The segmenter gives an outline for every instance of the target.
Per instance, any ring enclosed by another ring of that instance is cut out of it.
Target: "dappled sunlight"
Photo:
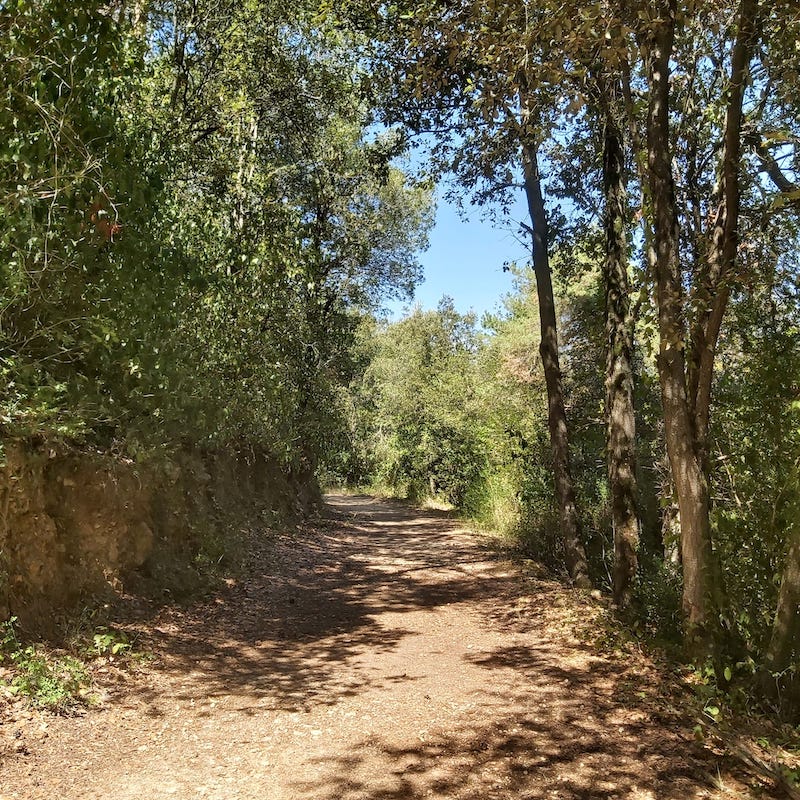
[[[63,798],[101,798],[117,767],[103,756],[106,741],[138,753],[128,781],[114,793],[117,800],[158,800],[169,797],[245,798],[279,800],[375,800],[430,797],[491,799],[664,798],[668,800],[720,797],[710,776],[709,754],[686,733],[688,721],[658,710],[646,682],[659,674],[639,658],[598,654],[583,634],[596,620],[598,608],[551,581],[529,579],[445,513],[424,513],[364,497],[330,497],[327,515],[305,529],[254,542],[252,571],[200,606],[164,609],[154,619],[137,622],[143,641],[157,659],[135,690],[111,696],[104,714],[64,724],[45,746],[69,751],[60,780]],[[43,798],[33,789],[25,800]]]

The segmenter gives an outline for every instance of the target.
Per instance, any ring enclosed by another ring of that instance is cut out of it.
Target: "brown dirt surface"
[[[692,721],[670,700],[669,677],[631,645],[597,642],[608,620],[603,602],[530,573],[446,514],[414,509],[364,496],[329,496],[324,517],[298,531],[254,539],[250,571],[210,599],[186,608],[168,607],[133,625],[153,661],[104,687],[104,702],[78,716],[60,717],[33,711],[6,711],[0,742],[0,798],[22,800],[363,800],[415,798],[537,799],[620,798],[683,800],[749,796],[723,756],[692,738]]]

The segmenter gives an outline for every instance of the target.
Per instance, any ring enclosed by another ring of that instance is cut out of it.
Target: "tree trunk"
[[[678,257],[678,227],[669,143],[669,63],[674,41],[676,0],[658,0],[654,25],[643,38],[650,93],[647,124],[648,180],[653,218],[654,236],[650,256],[656,286],[660,341],[658,363],[668,452],[678,500],[681,528],[681,548],[684,580],[683,601],[687,643],[698,652],[714,652],[720,627],[718,613],[724,603],[721,575],[713,551],[710,532],[707,443],[714,361],[722,320],[726,310],[736,258],[739,209],[739,171],[743,96],[757,31],[758,0],[740,0],[737,37],[732,52],[716,214],[710,237],[708,261],[695,281],[700,304],[695,314],[690,357],[687,365],[683,286]]]
[[[607,460],[614,539],[613,591],[615,603],[622,608],[629,605],[638,564],[639,524],[636,499],[637,489],[636,482],[634,385],[632,359],[632,322],[630,312],[626,229],[627,206],[624,167],[624,138],[616,117],[621,91],[617,81],[610,77],[600,78],[604,118],[603,179],[605,202],[605,241],[606,253],[603,272],[606,326],[606,390],[605,405],[607,432]]]
[[[671,170],[669,114],[669,62],[673,47],[676,5],[675,0],[666,0],[658,5],[659,16],[645,43],[650,95],[647,120],[648,177],[653,229],[650,258],[654,271],[660,340],[658,362],[667,449],[677,495],[681,526],[681,547],[684,579],[682,603],[687,643],[693,651],[709,653],[713,650],[715,614],[709,521],[709,496],[706,476],[695,449],[695,436],[686,385],[685,336],[683,317],[684,298],[678,256],[678,225],[674,182]]]
[[[548,421],[553,459],[554,481],[567,568],[574,585],[580,588],[591,588],[586,555],[581,539],[581,533],[570,463],[567,422],[564,401],[558,349],[557,322],[548,250],[548,229],[539,175],[536,148],[523,144],[523,160],[525,188],[533,235],[532,255],[537,288],[541,334],[540,350],[548,398]]]
[[[728,86],[725,124],[716,197],[717,206],[711,231],[707,262],[700,276],[700,302],[692,332],[692,345],[688,379],[698,453],[704,468],[708,472],[708,431],[715,356],[723,318],[727,308],[737,255],[740,202],[739,172],[740,168],[744,95],[751,61],[757,38],[758,0],[741,0],[738,18],[738,30],[731,57],[731,73]]]
[[[771,673],[779,673],[789,667],[800,654],[800,525],[795,524],[783,572],[771,638],[764,661],[765,668]]]

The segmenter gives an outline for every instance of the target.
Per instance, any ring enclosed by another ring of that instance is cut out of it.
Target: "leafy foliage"
[[[350,368],[350,346],[361,308],[376,306],[387,293],[408,294],[419,275],[415,257],[430,222],[428,188],[412,184],[391,162],[404,145],[395,135],[373,133],[354,44],[332,26],[317,26],[310,6],[285,7],[271,2],[224,3],[171,2],[123,7],[44,2],[11,4],[3,13],[2,125],[13,133],[0,154],[3,277],[0,301],[0,366],[3,376],[0,417],[7,436],[41,435],[85,439],[135,455],[185,443],[264,447],[289,466],[313,465],[322,442],[339,426],[331,393]]]
[[[90,678],[83,662],[71,655],[54,656],[33,645],[21,646],[14,627],[16,619],[12,618],[2,624],[2,637],[0,641],[0,660],[7,656],[13,666],[13,674],[7,688],[11,694],[28,698],[33,705],[57,712],[63,712],[85,700],[87,688],[90,684]]]
[[[0,128],[0,301],[0,431],[2,437],[61,438],[143,458],[184,446],[264,448],[286,469],[312,479],[322,457],[325,474],[345,482],[383,482],[412,497],[435,494],[485,522],[515,532],[541,558],[560,563],[551,454],[545,420],[557,394],[546,400],[532,287],[524,270],[503,314],[478,322],[447,302],[392,324],[375,321],[382,298],[411,296],[431,219],[431,187],[397,168],[410,131],[436,131],[431,171],[452,173],[474,202],[507,201],[524,176],[566,203],[548,219],[560,247],[555,258],[560,332],[548,321],[549,385],[564,384],[572,463],[593,579],[606,586],[614,560],[603,417],[605,342],[598,214],[601,192],[603,74],[619,89],[612,115],[625,137],[630,220],[624,222],[633,292],[640,536],[638,610],[641,628],[660,636],[676,634],[678,616],[719,617],[698,625],[742,646],[742,663],[759,663],[780,634],[789,644],[781,671],[795,670],[800,569],[791,571],[800,502],[798,207],[800,81],[795,66],[800,17],[794,3],[725,2],[442,3],[279,3],[274,0],[166,0],[75,4],[59,0],[8,0],[0,11]],[[25,690],[59,705],[59,686],[81,684],[77,668],[38,661],[35,653],[15,648]],[[714,601],[680,578],[691,561]],[[98,633],[95,649],[123,652],[124,642]]]

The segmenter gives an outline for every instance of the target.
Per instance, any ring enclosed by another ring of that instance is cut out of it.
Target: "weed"
[[[10,694],[26,697],[35,706],[61,712],[86,701],[90,679],[85,666],[78,658],[64,654],[52,654],[35,645],[21,646],[15,628],[16,618],[12,617],[0,625],[0,660],[9,659],[13,665],[11,681],[6,684]]]
[[[92,640],[93,644],[91,650],[92,654],[99,656],[115,656],[129,654],[132,650],[133,646],[128,636],[125,632],[112,628],[100,627],[93,636]]]
[[[11,655],[16,668],[16,673],[11,682],[9,688],[12,693],[27,697],[33,705],[53,711],[62,712],[86,701],[88,696],[87,691],[91,682],[84,664],[78,659],[68,655],[51,656],[32,646],[28,646]]]
[[[0,624],[0,661],[2,661],[5,654],[13,651],[19,649],[19,644],[14,627],[17,621],[17,617],[12,617]]]
[[[90,703],[92,681],[86,662],[96,658],[141,661],[143,656],[133,651],[133,642],[125,632],[105,626],[95,628],[93,633],[80,633],[72,637],[68,652],[49,649],[37,644],[23,645],[19,639],[16,628],[17,618],[13,617],[0,624],[0,661],[10,662],[3,685],[10,694],[27,699],[32,705],[58,713],[62,713],[76,706]]]
[[[204,580],[213,582],[232,572],[236,573],[242,570],[246,559],[246,553],[244,520],[240,520],[241,524],[224,526],[218,521],[208,521],[194,528],[197,545],[197,550],[194,561],[194,567]]]
[[[199,531],[198,542],[198,549],[195,559],[195,566],[204,574],[214,574],[220,570],[222,564],[229,558],[228,543],[222,533],[212,525],[202,525]]]

